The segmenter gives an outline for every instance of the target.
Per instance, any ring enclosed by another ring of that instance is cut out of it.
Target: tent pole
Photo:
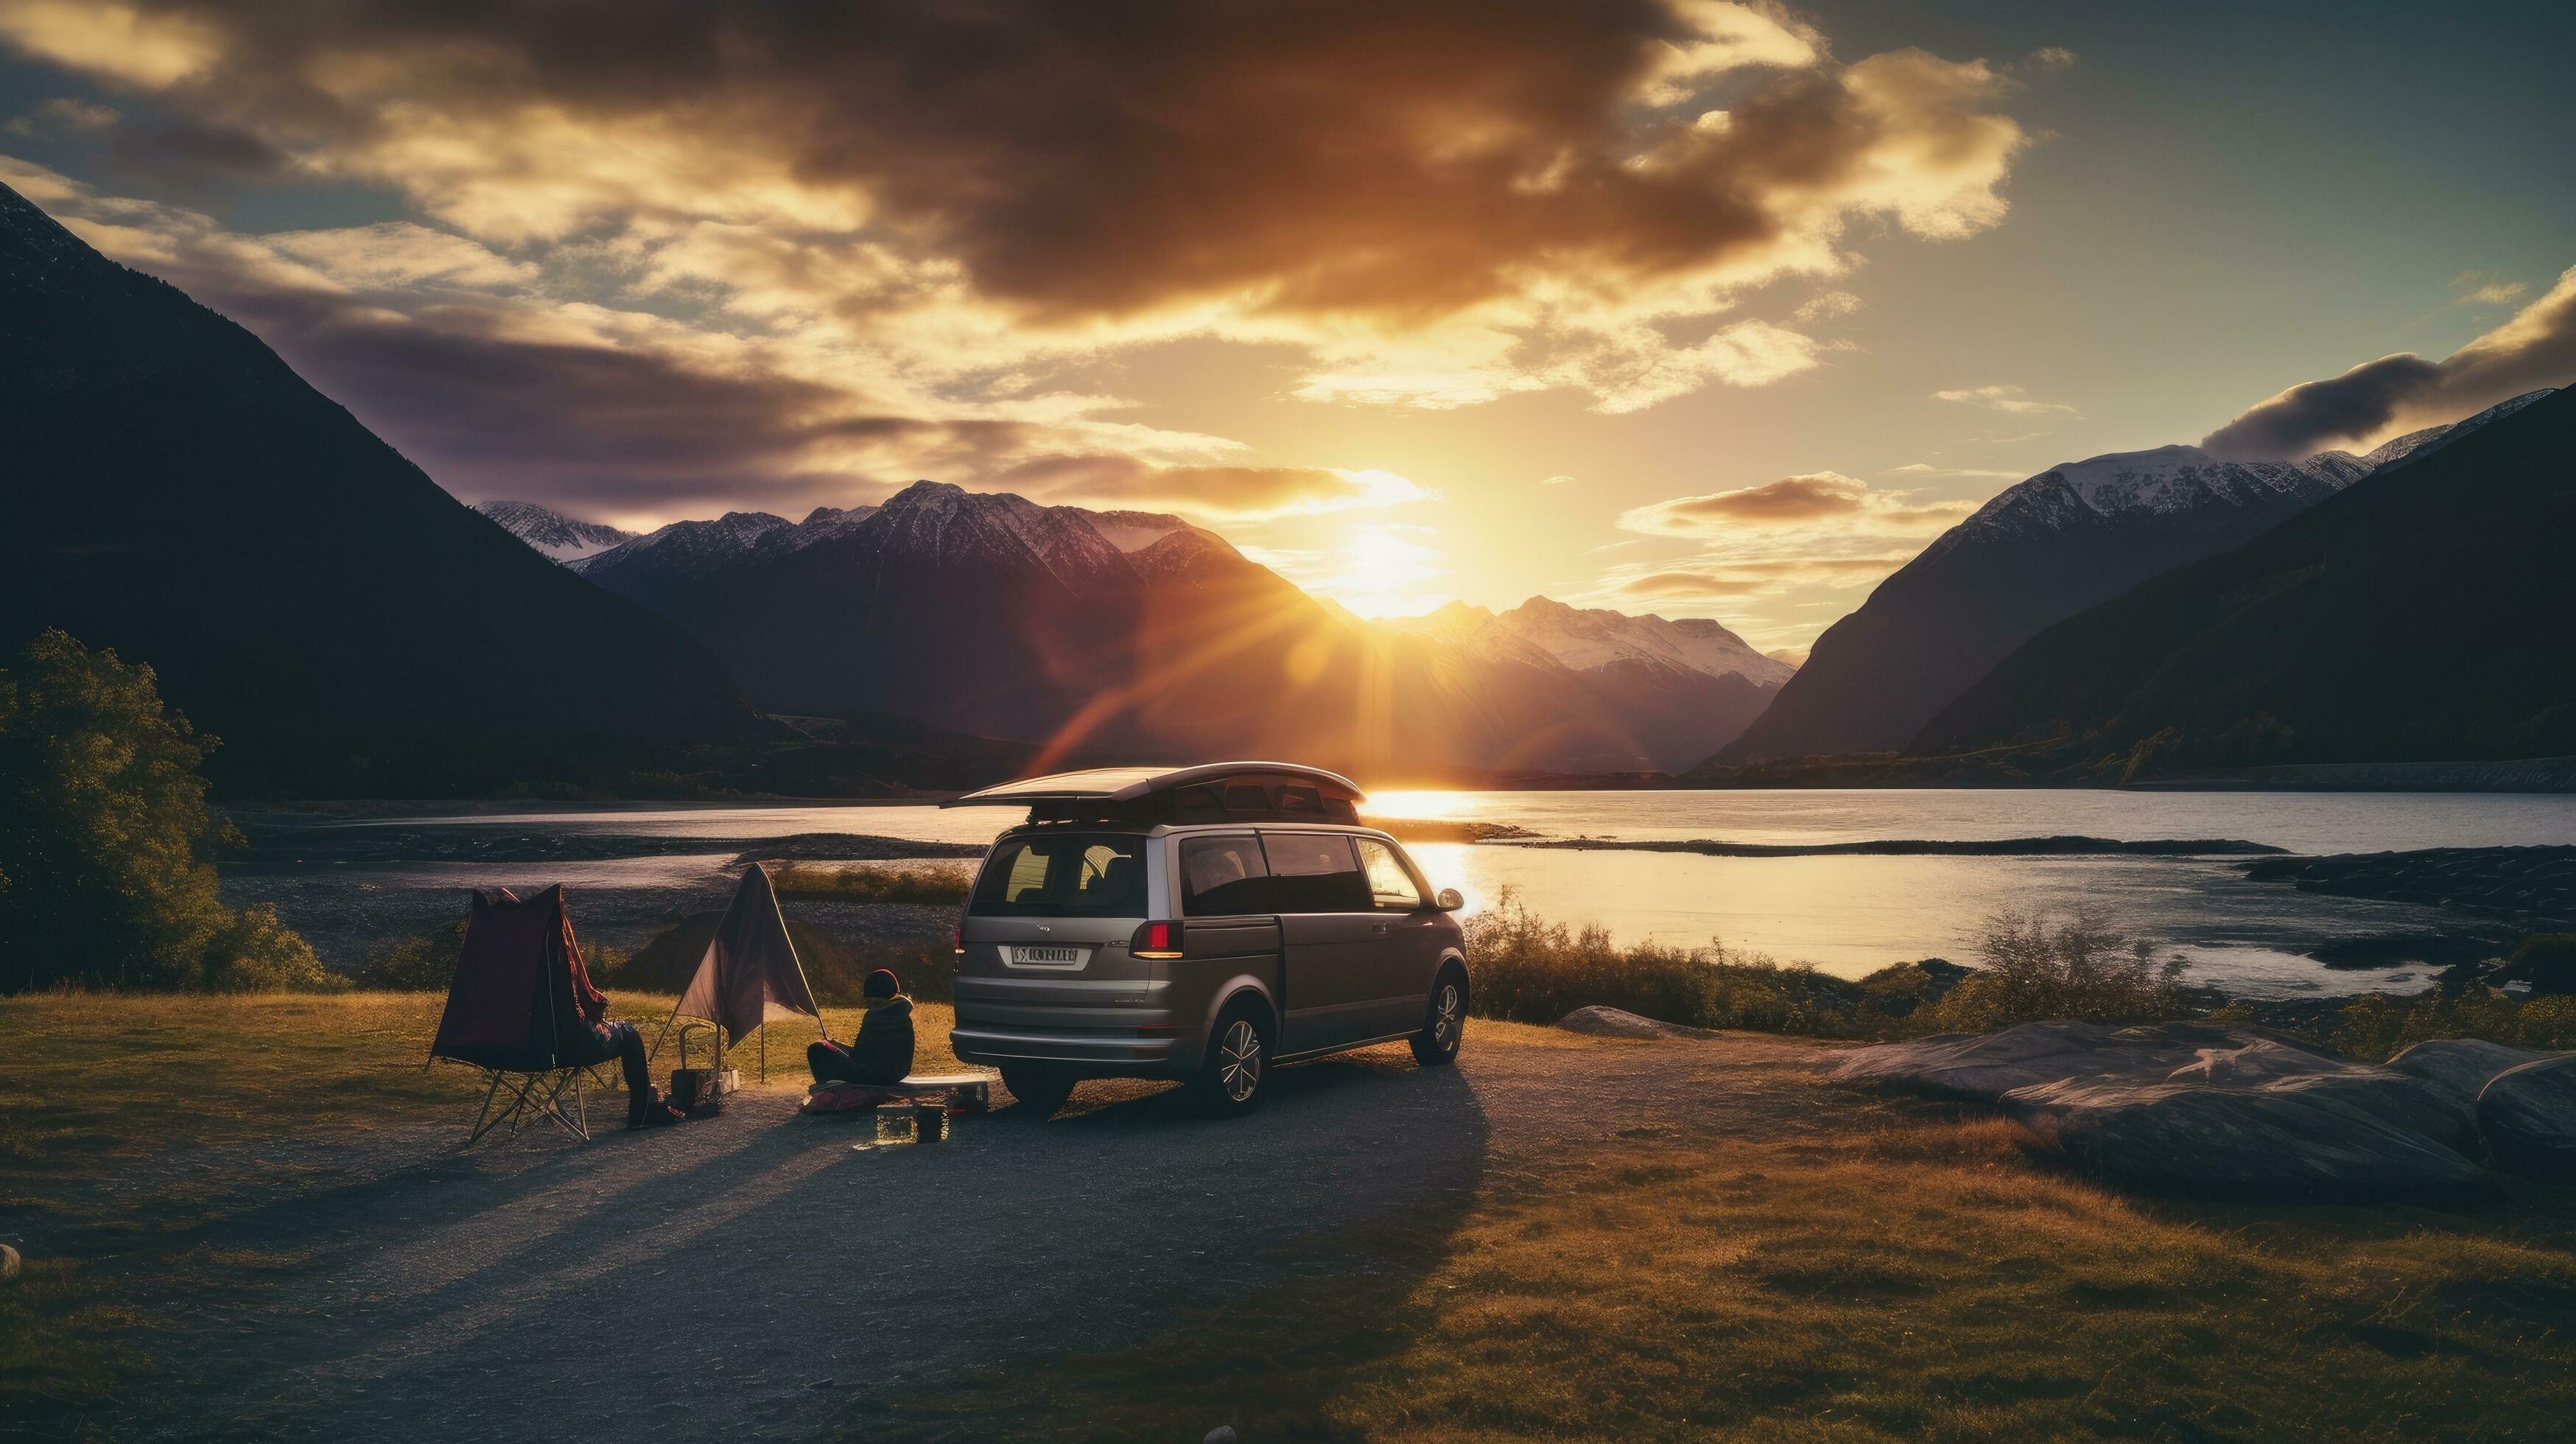
[[[766,1023],[765,1018],[759,1030],[760,1041],[759,1050],[759,1073],[760,1081],[766,1083]]]

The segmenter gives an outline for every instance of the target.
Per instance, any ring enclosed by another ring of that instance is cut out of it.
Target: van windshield
[[[980,916],[1067,916],[1144,917],[1145,909],[1141,837],[1090,833],[1037,835],[1004,840],[991,854],[973,892],[969,911]]]

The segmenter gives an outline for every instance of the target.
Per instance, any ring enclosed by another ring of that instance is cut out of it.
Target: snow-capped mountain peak
[[[582,521],[535,503],[492,499],[476,505],[475,509],[539,552],[560,563],[568,563],[604,551],[635,538],[636,534],[598,523]]]
[[[1500,615],[1456,600],[1422,616],[1389,620],[1384,626],[1461,646],[1489,659],[1558,666],[1581,672],[1625,662],[1716,677],[1737,675],[1764,687],[1781,684],[1796,670],[1791,665],[1758,653],[1722,624],[1706,619],[1669,620],[1655,615],[1633,616],[1610,610],[1576,608],[1539,595]]]

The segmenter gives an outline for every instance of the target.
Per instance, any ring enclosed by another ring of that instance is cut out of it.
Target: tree
[[[70,983],[129,989],[330,985],[331,979],[301,940],[263,908],[245,917],[222,904],[209,857],[238,836],[206,803],[207,783],[198,770],[216,743],[164,708],[150,667],[122,663],[112,651],[90,652],[66,633],[49,629],[28,645],[0,677],[0,994]]]

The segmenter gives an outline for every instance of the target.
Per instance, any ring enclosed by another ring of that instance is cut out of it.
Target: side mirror
[[[1455,888],[1441,888],[1434,899],[1434,906],[1439,910],[1445,912],[1455,912],[1464,907],[1464,898]]]

